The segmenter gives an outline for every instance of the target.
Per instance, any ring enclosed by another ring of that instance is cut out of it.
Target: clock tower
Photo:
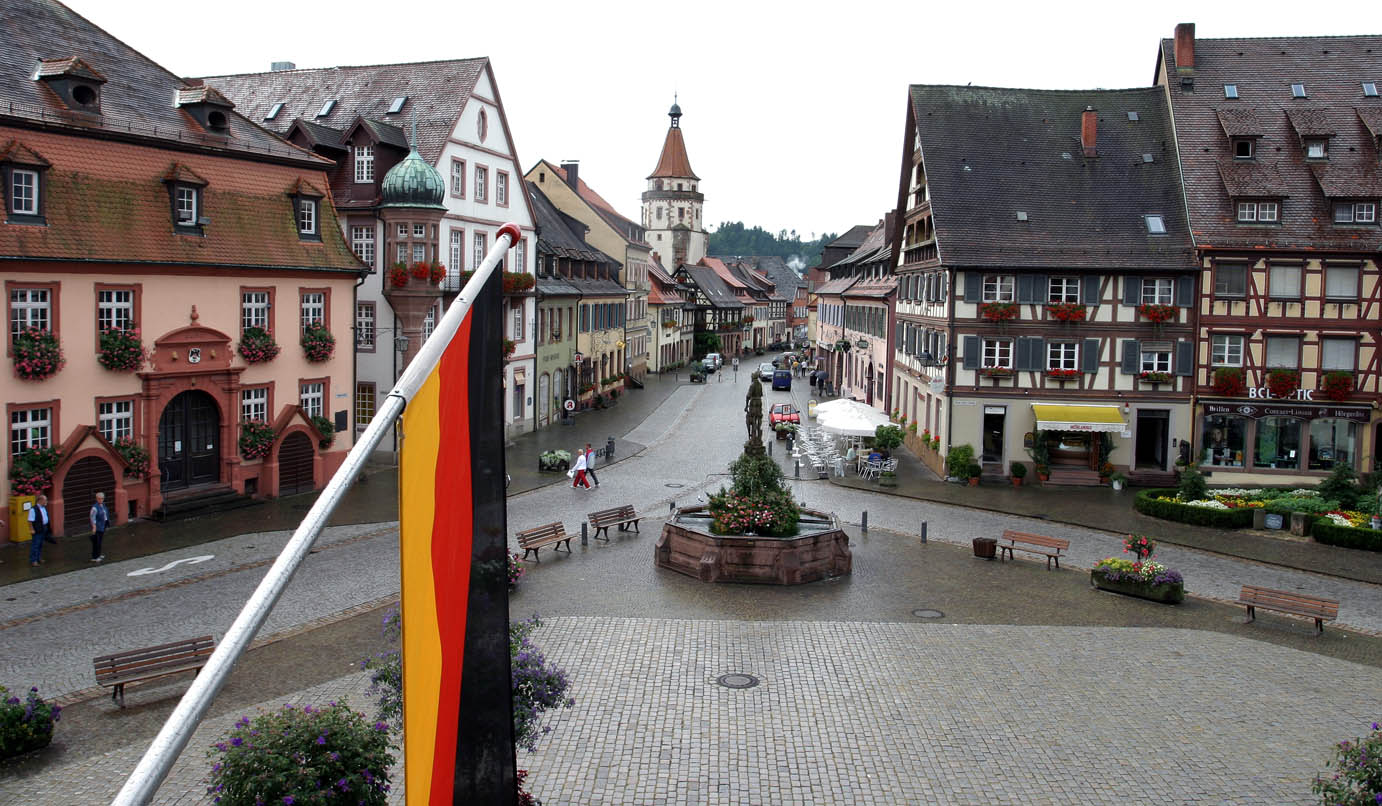
[[[642,222],[647,231],[647,240],[670,273],[683,264],[694,264],[706,256],[708,245],[702,214],[703,196],[698,189],[700,179],[691,170],[680,123],[682,111],[675,101],[668,114],[671,120],[657,166],[647,178],[648,185],[642,196]]]

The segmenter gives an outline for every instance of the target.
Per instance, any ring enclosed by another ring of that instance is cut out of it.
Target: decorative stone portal
[[[681,508],[664,526],[655,548],[655,562],[657,566],[695,577],[705,582],[728,582],[794,585],[847,575],[853,570],[848,535],[841,529],[835,516],[825,512],[802,509],[798,535],[783,538],[753,535],[716,535],[711,532],[709,514],[705,506]]]

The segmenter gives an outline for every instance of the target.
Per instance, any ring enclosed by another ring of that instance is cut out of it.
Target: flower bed
[[[1251,509],[1235,509],[1218,502],[1186,502],[1178,500],[1176,489],[1146,489],[1138,492],[1134,500],[1134,509],[1140,513],[1169,520],[1197,525],[1228,529],[1246,528],[1252,526],[1253,518]]]
[[[119,372],[129,372],[138,370],[144,365],[145,353],[140,338],[140,331],[136,328],[125,330],[114,328],[106,328],[100,333],[99,344],[98,363],[106,369]]]
[[[23,701],[17,696],[11,696],[6,686],[0,685],[0,760],[12,757],[48,746],[51,741],[55,723],[60,720],[61,707],[46,702],[39,696],[37,687],[31,687]]]
[[[1323,517],[1314,521],[1310,528],[1310,535],[1316,542],[1343,547],[1378,552],[1382,552],[1382,530],[1375,530],[1365,526],[1349,527],[1342,526],[1327,517]]]
[[[66,363],[58,338],[49,330],[37,327],[27,327],[22,329],[14,336],[11,348],[16,374],[24,380],[43,380],[57,373]]]

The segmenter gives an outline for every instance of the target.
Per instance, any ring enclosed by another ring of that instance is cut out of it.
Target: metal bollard
[[[770,457],[773,455],[773,445],[775,440],[767,440],[767,452]]]
[[[868,529],[868,513],[865,509],[862,514],[861,527],[861,532],[867,533]]]
[[[581,524],[581,535],[580,542],[583,547],[588,546],[588,523],[583,521]]]
[[[928,526],[926,521],[922,521],[921,524],[920,536],[920,540],[922,544],[927,544],[927,532]]]
[[[605,460],[607,463],[613,460],[615,453],[615,439],[611,436],[607,437],[607,442],[605,454]]]
[[[800,468],[800,464],[799,459],[794,460],[794,476],[797,480],[801,478]]]

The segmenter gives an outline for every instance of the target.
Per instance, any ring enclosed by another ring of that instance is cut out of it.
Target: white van
[[[708,360],[713,360],[715,368],[718,369],[723,366],[723,357],[718,353],[709,353],[704,357]]]

